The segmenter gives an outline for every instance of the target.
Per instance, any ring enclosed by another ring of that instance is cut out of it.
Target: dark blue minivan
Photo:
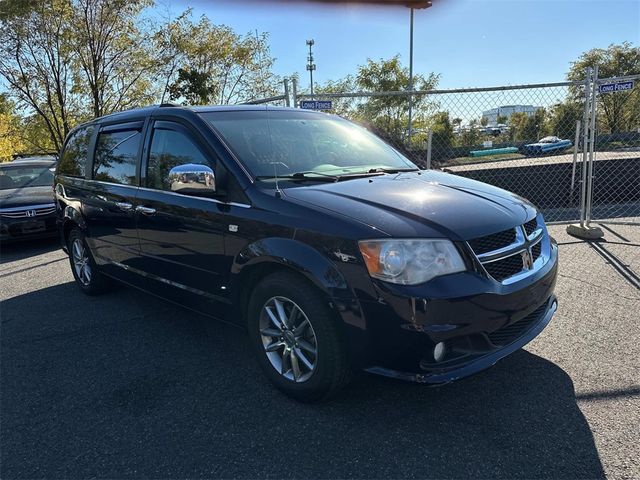
[[[317,401],[330,397],[348,382],[352,370],[360,368],[383,375],[430,384],[443,384],[483,370],[535,338],[550,321],[558,305],[553,293],[557,272],[558,247],[548,233],[542,216],[531,203],[505,190],[442,172],[422,170],[367,130],[336,116],[303,110],[254,106],[204,107],[191,108],[163,105],[112,114],[79,126],[67,137],[54,179],[59,234],[78,287],[91,296],[107,290],[115,279],[189,308],[248,328],[250,345],[267,377],[281,390],[302,401]]]

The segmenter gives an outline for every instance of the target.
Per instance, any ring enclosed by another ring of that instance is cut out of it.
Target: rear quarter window
[[[58,173],[67,176],[84,178],[86,174],[86,170],[89,144],[94,127],[85,127],[79,129],[70,136],[61,155],[58,166]]]
[[[127,185],[136,185],[137,158],[142,136],[140,130],[120,130],[116,131],[101,132],[98,137],[94,161],[94,167],[93,178],[96,180]]]

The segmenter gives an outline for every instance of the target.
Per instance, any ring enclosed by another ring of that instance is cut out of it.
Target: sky
[[[439,88],[459,88],[563,81],[571,62],[588,49],[629,41],[640,47],[640,0],[433,0],[433,8],[414,11],[414,72],[425,74],[432,72],[441,74]],[[276,59],[274,71],[282,76],[299,72],[302,87],[308,87],[308,73],[305,69],[307,52],[306,40],[313,37],[315,64],[314,83],[338,79],[353,72],[369,58],[376,60],[400,54],[404,63],[408,66],[409,50],[409,9],[401,7],[331,6],[292,2],[229,0],[168,0],[164,5],[174,15],[191,6],[195,16],[206,14],[214,23],[229,25],[239,33],[266,32],[270,34],[271,53]]]

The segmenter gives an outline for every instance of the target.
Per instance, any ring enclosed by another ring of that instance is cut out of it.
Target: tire
[[[86,237],[82,231],[77,228],[73,228],[70,232],[67,239],[67,246],[69,253],[69,259],[72,272],[76,283],[83,292],[88,295],[97,295],[105,292],[111,289],[112,283],[110,279],[101,274],[86,242]]]
[[[344,339],[337,320],[323,295],[303,277],[290,272],[278,272],[263,279],[255,288],[249,301],[247,321],[251,346],[265,374],[276,387],[288,395],[302,402],[316,402],[326,400],[340,391],[350,380],[351,368]],[[282,318],[286,318],[290,325],[283,325]]]

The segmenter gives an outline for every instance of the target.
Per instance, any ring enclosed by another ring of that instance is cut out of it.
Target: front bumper
[[[488,368],[535,338],[551,320],[557,308],[557,300],[553,293],[557,275],[557,246],[552,242],[548,262],[533,275],[513,284],[503,285],[474,273],[462,273],[439,278],[422,286],[407,287],[378,284],[379,295],[378,301],[360,301],[369,334],[369,355],[364,368],[371,372],[402,379],[431,384],[447,383]],[[447,352],[445,357],[437,361],[434,357],[434,346],[443,341]]]
[[[55,237],[57,233],[56,224],[56,219],[55,214],[31,218],[10,219],[3,217],[0,221],[0,241],[7,243],[14,241],[43,238]]]
[[[489,368],[503,358],[521,348],[539,335],[551,320],[557,309],[557,298],[553,296],[546,302],[544,312],[539,318],[529,329],[515,340],[503,347],[485,354],[478,354],[468,358],[466,362],[447,369],[435,370],[420,373],[400,371],[377,366],[366,368],[368,372],[404,380],[435,385],[448,383],[474,374]]]

